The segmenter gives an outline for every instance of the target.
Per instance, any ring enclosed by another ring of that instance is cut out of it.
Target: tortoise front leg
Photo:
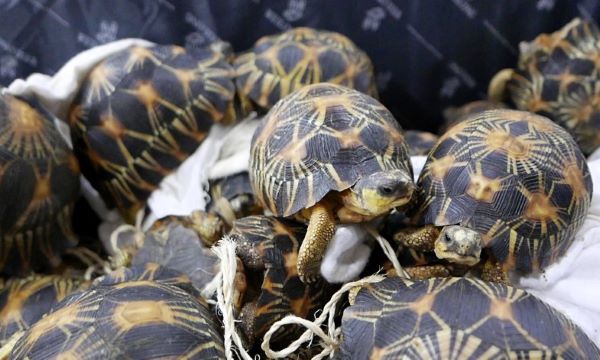
[[[508,274],[502,267],[500,263],[493,259],[489,258],[485,263],[482,270],[481,277],[483,280],[493,282],[500,283],[508,285],[511,285]]]
[[[302,282],[307,283],[313,282],[317,279],[320,272],[321,261],[329,243],[333,236],[335,231],[335,218],[330,208],[324,204],[318,203],[310,209],[310,219],[306,235],[299,249],[297,261],[297,266],[298,274]]]
[[[421,227],[411,227],[403,229],[393,235],[394,240],[409,248],[423,252],[429,252],[434,250],[434,244],[440,233],[441,228],[433,225],[426,225]]]

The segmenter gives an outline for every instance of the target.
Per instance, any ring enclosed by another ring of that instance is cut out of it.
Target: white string
[[[213,249],[213,250],[220,260],[220,270],[217,279],[217,305],[223,317],[224,331],[224,343],[226,358],[228,360],[233,360],[233,352],[235,351],[236,355],[244,360],[253,360],[244,348],[242,341],[235,327],[235,319],[233,311],[234,288],[237,266],[237,262],[235,250],[236,246],[235,242],[226,235]],[[232,349],[232,341],[238,349]]]
[[[320,315],[312,322],[302,318],[293,315],[289,315],[274,323],[267,332],[264,337],[261,347],[267,357],[273,359],[284,358],[291,355],[296,352],[303,343],[312,341],[316,334],[321,340],[322,351],[311,359],[318,360],[323,359],[328,356],[332,357],[340,345],[341,327],[336,329],[335,322],[336,306],[344,294],[354,288],[371,283],[376,283],[382,281],[385,277],[381,275],[371,275],[371,276],[346,284],[332,296],[330,300],[324,307]],[[308,329],[299,337],[286,348],[278,351],[272,350],[270,346],[271,337],[283,326],[292,324],[301,325]],[[326,334],[320,327],[327,320],[328,333]]]
[[[395,252],[387,240],[380,235],[376,230],[369,226],[365,227],[369,233],[377,240],[387,258],[390,260],[396,272],[397,276],[403,277],[409,279],[411,278],[408,273],[403,269],[398,260],[396,256]]]
[[[137,234],[143,234],[142,228],[142,224],[144,217],[145,212],[144,209],[140,209],[137,213],[134,225],[126,224],[122,224],[117,227],[113,231],[110,236],[110,244],[111,248],[110,251],[114,254],[111,258],[111,263],[116,267],[124,265],[124,259],[132,254],[127,254],[120,249],[118,245],[118,239],[121,234],[131,230],[135,233],[133,238],[136,242],[136,246],[138,249],[141,245],[138,240]]]

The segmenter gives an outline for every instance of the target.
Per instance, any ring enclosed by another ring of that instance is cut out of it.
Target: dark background
[[[576,16],[598,21],[600,17],[600,2],[596,0],[330,0],[204,0],[187,1],[167,0],[0,0],[0,85],[7,85],[15,78],[24,77],[33,72],[53,74],[72,56],[89,47],[121,38],[138,37],[165,44],[170,43],[188,46],[202,46],[219,37],[231,43],[236,51],[247,50],[259,37],[297,26],[308,26],[337,31],[346,35],[369,54],[374,63],[382,102],[391,109],[404,127],[436,130],[441,121],[441,112],[445,107],[483,98],[490,78],[501,68],[515,66],[519,41],[533,39],[538,33],[554,31]]]

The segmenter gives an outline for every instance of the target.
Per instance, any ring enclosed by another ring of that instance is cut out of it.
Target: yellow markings
[[[102,116],[100,120],[101,128],[110,136],[114,138],[122,138],[126,131],[126,128],[122,125],[120,121],[115,118],[111,116]]]
[[[548,119],[538,115],[531,113],[526,113],[523,117],[523,119],[532,125],[534,129],[539,131],[548,133],[552,133],[557,131],[557,126],[553,122]]]
[[[452,155],[447,155],[443,157],[432,161],[431,161],[428,166],[431,173],[433,177],[439,180],[442,180],[450,169],[452,168],[455,163],[455,157]]]
[[[298,276],[297,269],[297,258],[298,254],[297,251],[290,251],[284,255],[284,265],[286,270],[287,276],[288,279],[295,276]]]
[[[490,315],[497,318],[501,320],[510,321],[514,320],[511,303],[508,300],[499,298],[492,298],[490,306]]]
[[[321,113],[325,113],[329,107],[340,106],[347,108],[350,108],[352,105],[352,101],[344,92],[343,94],[339,94],[323,95],[311,98],[310,100],[313,106],[317,112]]]
[[[79,163],[76,157],[73,153],[70,152],[68,153],[67,164],[72,173],[77,174],[77,176],[80,172],[80,168]]]
[[[363,144],[360,138],[361,129],[357,128],[350,128],[350,129],[337,133],[336,136],[340,143],[342,148],[355,148]]]
[[[72,324],[79,320],[83,321],[92,319],[79,318],[78,316],[80,312],[80,304],[74,303],[57,310],[41,319],[29,329],[29,334],[28,338],[34,341],[49,333],[58,329],[63,329],[67,325]]]
[[[309,298],[307,299],[303,296],[297,299],[291,299],[289,303],[290,308],[293,314],[297,316],[303,317],[303,318],[309,315],[309,311],[313,308],[313,305]]]
[[[32,201],[37,203],[45,201],[49,196],[50,198],[52,190],[51,188],[50,177],[48,176],[38,177],[35,187]]]
[[[501,189],[501,180],[488,178],[481,174],[473,174],[470,178],[470,182],[466,192],[468,195],[477,200],[488,203],[491,203],[495,194]]]
[[[409,304],[410,309],[415,312],[420,316],[421,316],[431,311],[436,297],[434,293],[427,293],[419,299],[414,301]]]
[[[6,96],[5,100],[7,104],[8,112],[8,119],[11,124],[12,130],[16,133],[27,135],[41,132],[44,128],[44,120],[37,111],[26,103],[10,96]]]
[[[150,82],[140,82],[136,90],[135,91],[135,95],[138,97],[139,101],[149,108],[153,108],[158,101],[160,97],[159,95]]]
[[[545,101],[544,101],[539,94],[528,99],[526,106],[527,109],[532,112],[538,112],[546,110],[550,110],[549,104]]]
[[[523,159],[528,157],[530,150],[530,145],[527,140],[515,136],[503,130],[494,130],[487,134],[486,140],[486,145],[491,149],[495,151],[501,151],[505,153],[510,157],[514,159]]]
[[[579,123],[586,123],[590,121],[593,114],[596,112],[600,111],[600,94],[589,97],[585,103],[579,105],[578,110],[574,114],[574,119]]]
[[[546,194],[539,192],[533,193],[528,197],[528,204],[526,210],[525,208],[524,217],[531,220],[542,222],[552,221],[556,219],[558,212],[558,208],[552,204],[551,200]]]
[[[564,167],[563,173],[564,175],[564,181],[571,189],[573,193],[572,197],[576,200],[580,200],[585,198],[589,196],[589,193],[585,183],[583,174],[580,167],[575,163],[570,163]]]
[[[130,55],[125,65],[125,68],[128,72],[134,69],[135,67],[140,66],[148,59],[154,59],[154,55],[150,49],[143,47],[135,47],[130,50]]]
[[[286,161],[294,163],[298,163],[302,162],[307,155],[305,143],[303,140],[298,140],[290,143],[279,152],[278,156],[282,159]]]
[[[154,323],[160,323],[175,324],[175,314],[169,304],[163,301],[139,300],[141,301],[132,301],[117,305],[114,312],[114,317],[115,323],[119,326],[122,331],[127,331],[133,327],[146,325]]]
[[[104,64],[100,64],[93,68],[93,69],[88,76],[90,91],[87,101],[99,101],[103,95],[107,95],[114,91],[115,87],[111,82],[110,78],[113,74],[113,69],[109,68]]]

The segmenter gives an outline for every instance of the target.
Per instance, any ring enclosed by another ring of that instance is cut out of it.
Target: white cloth
[[[320,267],[321,274],[329,283],[345,283],[351,281],[356,280],[365,267],[370,256],[372,248],[364,242],[369,236],[365,229],[358,225],[338,225],[334,236],[329,244]]]

